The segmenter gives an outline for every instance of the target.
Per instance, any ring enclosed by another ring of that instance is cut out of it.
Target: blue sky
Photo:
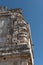
[[[31,28],[32,38],[34,46],[33,49],[34,47],[34,61],[35,65],[43,65],[43,0],[0,0],[0,6],[7,6],[9,8],[22,8],[23,10],[23,14],[26,19],[27,22],[30,23]]]

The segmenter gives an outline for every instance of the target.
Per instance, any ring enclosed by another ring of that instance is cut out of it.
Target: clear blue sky
[[[7,6],[9,8],[22,8],[23,10],[24,17],[26,18],[26,21],[30,23],[31,27],[32,38],[34,46],[34,57],[35,65],[43,65],[43,0],[0,0],[0,6]]]

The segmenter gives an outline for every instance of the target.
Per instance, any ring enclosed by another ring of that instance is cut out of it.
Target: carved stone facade
[[[34,63],[33,59],[34,61],[33,57],[33,53],[32,42],[30,29],[30,25],[26,23],[26,22],[22,14],[22,10],[20,8],[14,9],[8,9],[5,7],[0,7],[0,65],[34,65]]]

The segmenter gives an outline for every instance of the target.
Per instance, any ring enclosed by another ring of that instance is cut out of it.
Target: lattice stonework
[[[7,7],[0,7],[0,65],[34,65],[33,58],[33,53],[32,42],[30,30],[30,25],[26,23],[26,22],[22,14],[22,10],[20,8],[14,9],[7,9]]]

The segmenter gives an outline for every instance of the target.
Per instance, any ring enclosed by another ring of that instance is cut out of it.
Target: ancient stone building
[[[34,65],[34,62],[33,59],[34,61],[33,54],[32,41],[31,37],[30,26],[31,25],[27,24],[23,16],[22,11],[20,8],[14,9],[9,9],[6,7],[0,7],[0,65]]]

